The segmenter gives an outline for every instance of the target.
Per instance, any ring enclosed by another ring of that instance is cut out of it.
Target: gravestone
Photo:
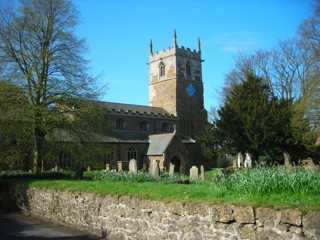
[[[244,165],[243,160],[243,156],[242,152],[239,152],[237,156],[237,167],[239,168],[243,167],[243,163]]]
[[[201,180],[205,180],[205,170],[203,165],[201,165],[200,168],[200,176]]]
[[[196,166],[192,166],[190,169],[190,180],[195,180],[199,178],[198,169]]]
[[[117,167],[118,171],[122,171],[122,162],[120,161],[117,162]]]
[[[252,166],[252,159],[250,154],[249,153],[245,153],[246,158],[245,156],[244,167],[247,168],[251,168]]]
[[[291,162],[291,158],[288,152],[285,152],[283,153],[284,157],[284,167],[287,169],[291,169],[292,167]]]
[[[170,175],[174,174],[174,170],[175,166],[174,164],[170,163],[169,169],[169,173]]]
[[[137,173],[137,161],[135,159],[131,159],[129,163],[129,172],[134,174]]]
[[[105,168],[106,172],[110,172],[110,164],[107,163],[106,166],[106,170]]]
[[[159,163],[160,161],[158,160],[156,161],[151,161],[149,171],[151,175],[157,179],[158,177],[159,179],[160,174]]]
[[[234,168],[238,168],[237,159],[232,159],[232,167]]]
[[[87,169],[88,172],[92,171],[91,170],[90,166],[88,166]]]

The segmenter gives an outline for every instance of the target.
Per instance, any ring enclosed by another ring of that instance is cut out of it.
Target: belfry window
[[[137,151],[132,145],[129,149],[128,147],[127,154],[127,161],[130,161],[132,159],[136,159],[137,161]]]
[[[124,129],[125,128],[125,124],[124,120],[120,118],[121,119],[117,119],[116,122],[116,129]]]
[[[161,77],[165,76],[165,65],[162,61],[159,66],[159,76]]]
[[[191,75],[191,68],[190,63],[189,61],[186,65],[186,73],[187,77],[190,77]]]

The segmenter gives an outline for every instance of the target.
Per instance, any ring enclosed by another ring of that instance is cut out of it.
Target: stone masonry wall
[[[305,212],[293,209],[287,209],[277,210],[271,207],[263,207],[241,206],[226,204],[219,204],[200,202],[159,201],[142,199],[137,197],[116,195],[102,195],[94,193],[29,187],[16,187],[0,186],[0,206],[6,210],[15,206],[24,214],[43,219],[43,220],[87,231],[99,235],[105,236],[108,240],[123,239],[143,239],[147,240],[170,239],[193,239],[197,240],[208,239],[320,239],[320,212],[316,211]]]

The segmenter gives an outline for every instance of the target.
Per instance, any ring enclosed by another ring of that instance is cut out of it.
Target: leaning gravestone
[[[194,180],[198,179],[199,175],[198,172],[198,168],[196,166],[192,166],[190,170],[190,180]]]
[[[137,161],[135,159],[131,159],[129,163],[129,172],[134,174],[137,173]]]

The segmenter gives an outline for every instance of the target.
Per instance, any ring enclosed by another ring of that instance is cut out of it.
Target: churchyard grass
[[[17,179],[2,179],[0,182],[4,182],[16,184],[23,184],[31,186],[54,188],[81,191],[97,192],[103,194],[109,194],[132,195],[150,199],[166,200],[193,201],[224,202],[234,204],[248,204],[256,206],[271,205],[279,208],[294,207],[294,208],[320,210],[320,171],[316,170],[300,168],[294,168],[291,170],[286,170],[281,167],[270,168],[259,168],[237,171],[231,174],[226,174],[219,170],[213,170],[206,174],[208,180],[204,181],[192,181],[191,184],[180,184],[171,179],[151,180],[146,180],[151,176],[143,176],[143,174],[134,180],[128,173],[121,173],[121,177],[115,177],[116,173],[111,173],[113,179],[107,178],[101,178],[98,180],[93,180],[94,176],[98,174],[93,172],[85,174],[89,177],[84,181],[69,180]]]

